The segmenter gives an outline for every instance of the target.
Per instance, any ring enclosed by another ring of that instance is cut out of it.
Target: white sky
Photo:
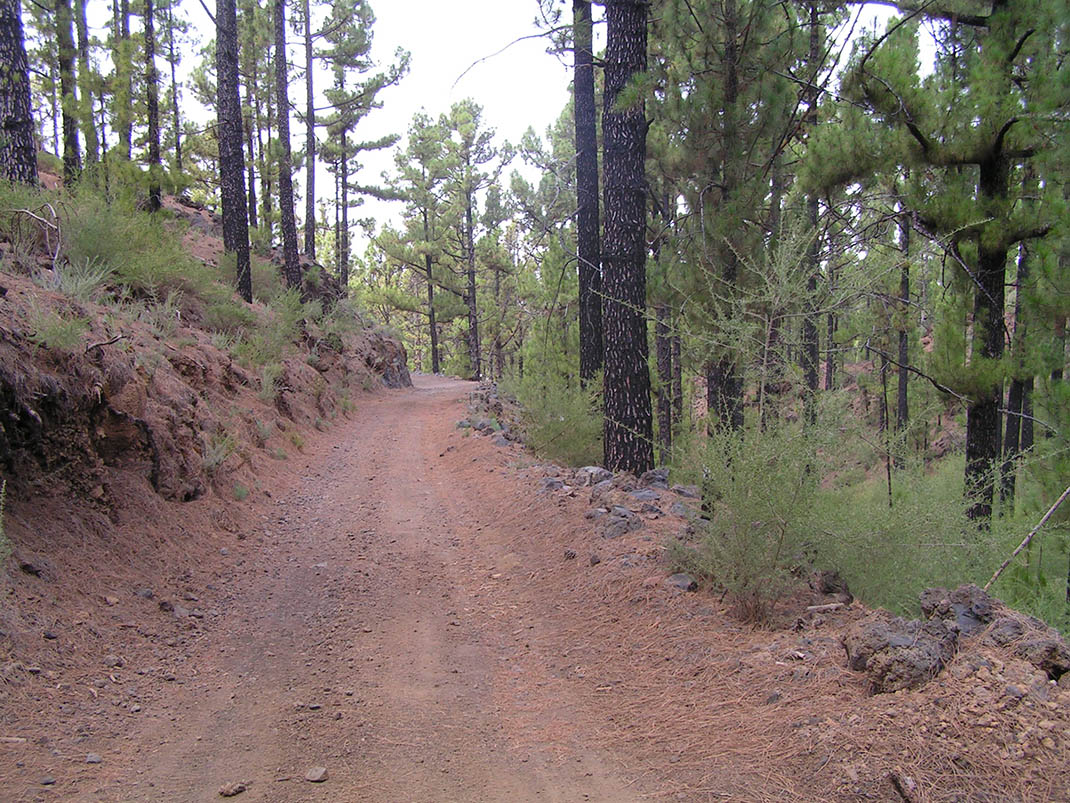
[[[559,116],[568,99],[570,72],[560,60],[546,53],[547,42],[541,38],[516,42],[499,55],[492,55],[516,40],[539,32],[534,23],[538,11],[537,0],[370,0],[375,15],[373,55],[380,65],[391,64],[398,46],[411,53],[409,73],[398,86],[387,88],[379,96],[384,105],[365,119],[355,133],[361,140],[372,140],[393,132],[404,137],[414,114],[422,109],[435,119],[457,101],[470,96],[483,106],[485,124],[497,132],[497,141],[517,142],[530,125],[540,134]],[[353,181],[370,185],[381,183],[381,173],[394,170],[393,149],[364,155],[365,168]],[[351,215],[376,218],[380,222],[401,217],[402,204],[369,199]],[[214,28],[197,0],[185,0],[183,7],[203,43],[214,37]],[[333,177],[321,169],[317,173],[317,197],[333,199]],[[291,102],[298,108],[304,108],[304,82],[291,83]],[[292,34],[290,58],[295,67],[303,67],[304,51]],[[292,119],[291,131],[294,150],[303,146],[304,127]],[[325,64],[315,78],[317,87],[329,86],[332,80]],[[474,61],[489,57],[467,71]],[[204,1],[214,12],[214,0]],[[360,253],[364,245],[357,243],[355,253]],[[303,172],[297,178],[303,189]],[[354,229],[357,240],[363,237]]]

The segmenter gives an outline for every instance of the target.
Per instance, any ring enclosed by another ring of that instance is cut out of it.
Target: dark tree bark
[[[85,144],[87,165],[99,163],[100,156],[99,143],[93,115],[93,96],[89,54],[89,37],[86,13],[86,0],[77,0],[75,20],[78,44],[78,74],[80,97],[79,117]]]
[[[20,0],[0,0],[0,86],[0,170],[0,176],[8,181],[36,185],[38,181],[29,77],[29,65],[24,43]]]
[[[811,309],[802,321],[801,365],[807,390],[804,402],[804,421],[809,425],[816,423],[816,397],[819,386],[818,364],[819,360],[819,340],[817,324],[816,300],[819,266],[820,244],[818,234],[819,202],[815,193],[807,197],[807,221],[810,227],[811,242],[807,250],[807,301]],[[817,75],[821,58],[818,9],[816,3],[809,6],[810,39],[809,43],[808,64],[811,72],[810,89],[807,96],[808,106],[804,121],[807,130],[813,130],[818,122],[818,88]]]
[[[440,374],[440,365],[437,326],[434,305],[434,287],[432,269],[432,259],[429,253],[424,255],[427,281],[427,290],[430,344],[432,367],[432,373]],[[428,227],[427,214],[425,211],[424,215],[425,227],[425,241],[428,236]]]
[[[70,184],[76,180],[81,170],[82,163],[78,135],[77,95],[74,64],[75,60],[75,48],[73,32],[73,16],[70,0],[56,0],[55,8],[59,67],[63,140],[64,182]]]
[[[316,209],[315,202],[315,173],[316,151],[314,91],[313,86],[313,53],[310,8],[310,0],[303,0],[304,26],[304,44],[306,68],[305,76],[306,92],[306,174],[304,240],[304,251],[310,260],[315,260]]]
[[[592,379],[603,366],[601,277],[599,231],[599,191],[593,56],[592,49],[592,9],[590,0],[574,0],[574,94],[577,185],[577,232],[579,299],[580,375],[582,382]]]
[[[182,136],[180,110],[179,105],[179,89],[176,72],[177,68],[177,56],[175,42],[175,24],[173,14],[173,9],[177,0],[166,0],[167,17],[168,47],[168,55],[171,77],[172,118],[175,141],[175,167],[180,174],[183,170]],[[250,166],[252,161],[252,153],[249,156]]]
[[[465,297],[468,314],[468,343],[471,377],[477,381],[481,380],[481,353],[478,320],[476,277],[476,262],[473,211],[475,201],[470,190],[466,193],[465,220],[465,245],[467,264],[466,270],[467,286]]]
[[[909,416],[908,402],[909,362],[909,338],[905,322],[909,308],[910,296],[910,253],[911,227],[909,216],[905,213],[900,216],[902,263],[900,270],[900,285],[899,290],[900,312],[903,322],[898,330],[898,375],[896,413],[896,432],[904,432],[908,426]]]
[[[244,176],[242,120],[238,82],[238,31],[236,13],[236,0],[217,0],[216,9],[217,43],[216,52],[218,128],[220,178],[224,241],[224,251],[236,254],[236,280],[238,294],[247,302],[252,302],[252,294],[247,215]]]
[[[248,119],[243,118],[247,164],[248,220],[250,228],[258,228],[257,211],[257,198],[255,184],[255,175],[256,153],[254,146],[253,129],[260,126],[259,103],[253,103],[249,80],[245,82],[245,113],[249,115]]]
[[[280,218],[280,224],[282,232],[284,261],[283,272],[288,288],[300,288],[301,283],[292,180],[292,162],[289,125],[288,68],[286,52],[285,0],[274,0],[275,62],[277,121],[280,154],[278,179]]]
[[[1016,473],[1019,454],[1024,450],[1022,444],[1025,420],[1021,415],[1026,412],[1027,381],[1032,378],[1024,376],[1025,367],[1022,359],[1027,329],[1026,322],[1023,318],[1023,307],[1022,300],[1029,277],[1029,254],[1027,246],[1022,243],[1018,261],[1017,289],[1014,307],[1015,312],[1012,339],[1018,363],[1008,391],[1007,410],[1003,448],[1003,463],[1001,470],[1000,500],[1002,505],[1001,513],[1013,513],[1016,485]]]
[[[119,85],[117,103],[118,114],[116,124],[119,131],[120,149],[125,159],[130,160],[132,156],[133,134],[133,114],[132,109],[133,95],[130,44],[130,9],[129,0],[121,0],[118,4],[117,35],[118,54],[116,66],[117,80]]]
[[[672,420],[672,340],[670,334],[668,306],[664,304],[657,304],[655,314],[655,346],[658,381],[657,404],[657,416],[660,454],[660,461],[663,465],[671,462],[673,425]]]
[[[672,383],[672,422],[674,432],[678,432],[683,418],[683,395],[681,354],[682,350],[681,336],[677,334],[671,337]]]
[[[616,108],[617,97],[632,77],[646,69],[648,3],[644,0],[608,0],[606,4],[607,36],[603,122],[604,152],[604,198],[605,218],[602,254],[603,275],[604,401],[604,446],[606,467],[613,471],[627,471],[637,475],[653,467],[653,439],[646,321],[645,232],[645,164],[646,122],[642,103],[623,109]]]
[[[742,180],[741,175],[744,157],[740,150],[738,127],[739,78],[738,73],[738,22],[735,0],[725,0],[723,4],[725,41],[722,63],[724,78],[722,108],[721,193],[720,205],[724,206],[734,202]],[[707,364],[709,419],[723,429],[737,431],[743,428],[743,383],[737,355],[730,347],[716,359],[716,364]],[[735,293],[738,279],[739,257],[736,248],[726,242],[720,247],[724,291],[731,296]],[[728,315],[732,314],[731,298],[725,308]],[[725,236],[731,238],[732,231]]]
[[[965,481],[969,518],[984,525],[991,517],[994,492],[994,470],[1001,453],[1001,416],[1002,386],[998,381],[976,395],[967,406],[966,458]],[[1006,250],[1002,244],[989,244],[982,237],[978,245],[977,286],[974,296],[974,319],[975,354],[993,361],[1001,358],[1004,350],[1004,321]],[[1009,165],[1006,156],[994,155],[980,164],[978,189],[983,197],[994,199],[1007,195]]]
[[[347,136],[346,131],[341,131],[340,142],[341,156],[339,166],[341,197],[341,213],[339,259],[339,279],[344,291],[348,287],[349,275],[349,250],[350,236],[348,222],[348,179]]]
[[[155,60],[155,35],[154,20],[155,12],[153,0],[144,0],[144,35],[146,98],[148,137],[149,179],[149,198],[148,207],[150,212],[158,211],[162,204],[159,172],[161,161],[158,90],[158,73]]]

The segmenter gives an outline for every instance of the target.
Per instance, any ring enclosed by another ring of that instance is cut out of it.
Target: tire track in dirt
[[[247,781],[241,800],[304,801],[632,800],[639,796],[614,771],[611,759],[590,748],[593,724],[574,711],[559,688],[527,683],[506,671],[517,646],[516,623],[499,614],[512,606],[508,583],[492,583],[492,594],[484,593],[487,565],[517,569],[500,538],[488,541],[479,501],[492,499],[500,482],[515,494],[515,477],[478,477],[459,462],[477,459],[444,452],[469,384],[421,377],[415,390],[382,395],[367,403],[334,439],[317,444],[294,487],[269,504],[232,581],[235,599],[218,629],[208,633],[191,663],[197,669],[130,738],[94,800],[216,801],[221,784]],[[535,709],[554,719],[554,742],[541,744],[524,733]],[[307,768],[326,765],[331,777],[320,785],[303,780]],[[525,629],[539,624],[520,613]]]

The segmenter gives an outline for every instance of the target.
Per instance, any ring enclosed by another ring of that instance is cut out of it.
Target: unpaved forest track
[[[632,800],[640,793],[615,772],[613,761],[593,747],[596,725],[551,687],[510,666],[520,641],[544,624],[511,595],[508,574],[523,570],[523,560],[509,550],[509,522],[493,521],[500,508],[485,504],[501,484],[521,481],[498,468],[458,471],[459,454],[445,445],[463,411],[458,402],[473,386],[424,376],[414,390],[375,397],[335,433],[336,439],[311,452],[297,488],[265,504],[261,529],[249,538],[262,542],[237,566],[222,624],[206,633],[189,662],[197,671],[141,720],[91,799],[193,801],[217,800],[220,786],[242,780],[249,785],[240,800],[303,801]],[[552,744],[542,743],[525,726],[534,710],[555,735]],[[307,769],[325,765],[330,779],[318,785],[304,780]]]

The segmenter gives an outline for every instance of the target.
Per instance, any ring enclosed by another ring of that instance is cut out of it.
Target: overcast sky
[[[373,55],[381,66],[390,65],[399,46],[411,53],[410,71],[398,86],[387,88],[379,95],[384,105],[363,121],[356,133],[362,140],[372,140],[393,132],[404,137],[414,114],[422,109],[435,119],[459,100],[470,96],[483,106],[485,124],[497,131],[498,141],[517,142],[530,125],[540,134],[558,117],[568,99],[569,69],[557,58],[546,53],[546,39],[522,39],[540,33],[534,22],[538,12],[537,0],[371,0],[375,15]],[[365,170],[353,179],[360,184],[380,184],[382,171],[394,171],[393,150],[365,155]],[[187,0],[183,5],[203,44],[214,37],[214,27],[199,3]],[[403,205],[369,199],[354,214],[359,217],[398,218]],[[323,170],[317,172],[317,197],[333,198],[333,178]],[[291,84],[291,102],[298,108],[304,108],[304,82]],[[296,67],[303,67],[303,53],[295,36],[291,36],[291,56]],[[315,79],[318,89],[333,82],[326,64],[321,64]],[[304,127],[292,120],[294,150],[303,146]],[[214,0],[204,0],[210,9]],[[303,190],[303,172],[298,178]],[[192,67],[195,58],[183,66]]]

